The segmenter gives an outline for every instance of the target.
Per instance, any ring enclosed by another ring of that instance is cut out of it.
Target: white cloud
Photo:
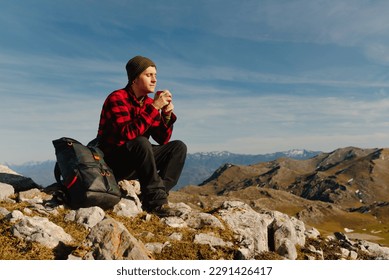
[[[365,53],[366,57],[371,59],[375,62],[388,64],[388,49],[384,46],[388,45],[389,31],[389,20],[387,14],[389,7],[389,1],[342,0],[342,1],[335,0],[331,1],[324,0],[320,1],[303,0],[285,1],[261,1],[254,0],[246,2],[242,5],[234,2],[222,5],[217,13],[208,14],[212,19],[204,20],[204,25],[208,25],[207,31],[223,37],[231,37],[254,41],[296,42],[326,45],[350,46],[359,48]],[[208,11],[215,12],[217,3],[213,3]]]
[[[229,97],[225,98],[209,98],[206,104],[195,98],[187,105],[183,102],[176,105],[179,118],[175,131],[175,138],[182,138],[187,141],[190,151],[211,150],[226,150],[238,152],[257,153],[279,150],[286,147],[293,148],[306,148],[325,149],[344,145],[383,146],[389,137],[387,130],[389,115],[389,98],[362,101],[345,98],[325,98],[321,97],[277,96],[253,96],[249,98]]]

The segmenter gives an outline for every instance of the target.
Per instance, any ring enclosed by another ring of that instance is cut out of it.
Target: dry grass
[[[59,213],[58,215],[51,215],[47,218],[54,223],[62,227],[66,232],[72,236],[74,240],[72,244],[67,244],[67,245],[60,243],[55,249],[50,249],[35,242],[28,242],[16,237],[12,233],[12,224],[4,218],[0,218],[0,244],[2,244],[0,248],[0,259],[7,260],[44,260],[65,259],[69,253],[76,249],[77,245],[87,236],[88,232],[85,228],[73,222],[65,222],[63,218],[69,210],[65,209],[58,209]],[[7,203],[1,200],[0,207],[4,207],[10,211],[17,210],[22,211],[30,206],[26,203]],[[34,211],[33,210],[32,215],[37,216],[44,216],[38,212]]]
[[[167,241],[168,246],[164,246],[162,252],[154,254],[154,258],[160,260],[207,260],[230,259],[234,259],[236,252],[236,248],[221,248],[213,249],[208,245],[196,244],[193,242],[196,234],[203,233],[211,233],[216,237],[222,238],[225,242],[229,241],[234,243],[233,232],[227,228],[224,230],[206,227],[200,230],[196,230],[189,228],[175,228],[169,227],[162,223],[160,219],[153,215],[147,215],[144,213],[134,218],[128,218],[115,216],[115,214],[111,213],[112,216],[124,224],[129,231],[138,239],[145,243],[157,242],[165,245]],[[179,233],[182,237],[180,241],[173,240],[168,237],[173,233]]]
[[[0,245],[1,243],[0,252],[0,259],[5,260],[48,260],[55,259],[54,253],[52,250],[38,244],[39,243],[26,242],[16,237],[12,236],[11,231],[11,226],[7,221],[6,223],[3,218],[0,222]]]
[[[0,218],[0,259],[5,260],[50,260],[55,258],[54,252],[52,250],[33,242],[27,242],[19,238],[13,236],[12,232],[12,224],[4,218]],[[16,204],[14,203],[10,203],[0,202],[0,207],[3,207],[9,210],[9,211],[18,210],[22,211],[28,204],[20,203]]]

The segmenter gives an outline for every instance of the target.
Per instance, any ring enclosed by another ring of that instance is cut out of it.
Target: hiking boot
[[[165,217],[174,216],[178,216],[182,213],[179,210],[171,208],[168,204],[163,204],[162,206],[158,206],[152,210],[151,209],[150,213],[162,218]]]

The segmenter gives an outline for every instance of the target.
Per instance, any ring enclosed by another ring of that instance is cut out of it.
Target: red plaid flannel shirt
[[[166,124],[165,120],[161,115],[159,111],[152,106],[153,99],[145,95],[142,107],[134,94],[126,89],[121,89],[113,92],[106,98],[101,113],[98,132],[100,147],[106,155],[116,147],[123,145],[128,141],[134,139],[139,136],[151,137],[159,144],[166,144],[170,139],[173,129],[173,124],[176,120],[176,116],[172,113],[170,121]]]

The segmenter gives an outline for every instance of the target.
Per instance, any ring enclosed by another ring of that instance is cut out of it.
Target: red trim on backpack
[[[65,187],[68,189],[69,189],[74,185],[77,180],[77,176],[74,176],[74,177],[70,183]]]

